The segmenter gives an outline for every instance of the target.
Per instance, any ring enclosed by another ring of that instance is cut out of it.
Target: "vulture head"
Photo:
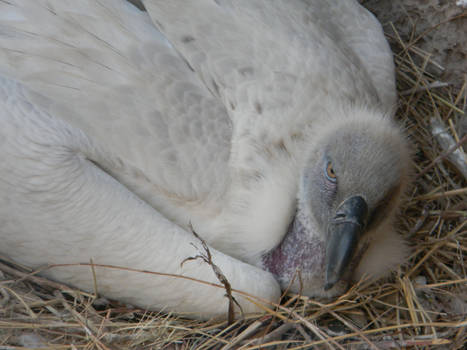
[[[402,262],[407,253],[407,247],[394,229],[392,219],[406,186],[409,166],[409,154],[406,141],[400,129],[387,118],[376,117],[373,113],[369,112],[342,119],[325,121],[319,128],[310,142],[308,158],[301,173],[296,202],[296,211],[287,233],[279,245],[262,257],[264,267],[275,275],[284,289],[313,296],[335,296],[345,291],[349,281],[367,275],[378,277],[386,273],[397,264]]]

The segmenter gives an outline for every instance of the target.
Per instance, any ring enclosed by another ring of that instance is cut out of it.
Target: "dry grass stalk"
[[[312,347],[336,349],[360,349],[427,348],[441,345],[445,348],[460,349],[467,340],[467,274],[466,269],[467,243],[466,226],[467,208],[465,178],[445,160],[451,151],[461,152],[465,135],[459,135],[458,126],[466,108],[465,85],[457,94],[427,71],[427,66],[440,66],[412,43],[403,42],[395,29],[388,37],[392,41],[397,67],[398,89],[401,93],[398,117],[405,126],[414,147],[415,183],[402,210],[399,228],[414,247],[410,260],[389,279],[372,283],[362,281],[337,300],[326,304],[298,295],[292,295],[280,305],[264,305],[267,316],[248,316],[229,325],[224,321],[194,321],[168,314],[148,312],[98,298],[93,294],[86,293],[45,279],[11,262],[0,264],[0,349],[20,349],[43,346],[47,349],[226,349],[308,349]],[[441,149],[430,130],[430,119],[437,116],[456,143],[452,150]]]

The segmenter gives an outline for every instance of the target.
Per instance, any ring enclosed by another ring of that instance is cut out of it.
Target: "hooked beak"
[[[328,232],[328,239],[326,248],[325,275],[325,284],[324,289],[328,290],[334,286],[341,278],[345,269],[349,264],[356,250],[360,236],[364,232],[368,215],[368,206],[365,200],[360,196],[353,196],[341,203],[337,209],[335,217],[330,221]]]

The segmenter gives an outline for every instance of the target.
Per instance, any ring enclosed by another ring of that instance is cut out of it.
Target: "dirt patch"
[[[390,35],[394,34],[391,22],[397,30],[403,41],[415,46],[432,56],[433,63],[427,67],[428,72],[437,75],[441,80],[453,84],[457,90],[464,84],[467,74],[467,1],[451,0],[396,0],[392,1],[382,0],[365,0],[361,3],[376,15],[382,24],[385,31]]]

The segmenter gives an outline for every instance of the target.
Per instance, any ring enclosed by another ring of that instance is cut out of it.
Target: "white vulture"
[[[349,282],[365,275],[382,276],[403,260],[408,249],[393,227],[393,219],[406,185],[409,162],[408,147],[401,129],[392,120],[396,102],[392,56],[378,21],[355,1],[291,0],[144,0],[147,13],[122,0],[0,0],[0,253],[35,269],[50,264],[72,264],[43,270],[45,276],[93,292],[95,275],[99,294],[150,309],[173,311],[203,318],[224,314],[228,306],[225,290],[191,280],[104,267],[76,266],[88,262],[179,275],[219,284],[212,266],[198,259],[183,261],[204,251],[192,229],[206,242],[213,260],[235,290],[276,303],[283,288],[315,297],[332,297],[344,292]],[[233,293],[244,313],[260,311],[243,293]]]

